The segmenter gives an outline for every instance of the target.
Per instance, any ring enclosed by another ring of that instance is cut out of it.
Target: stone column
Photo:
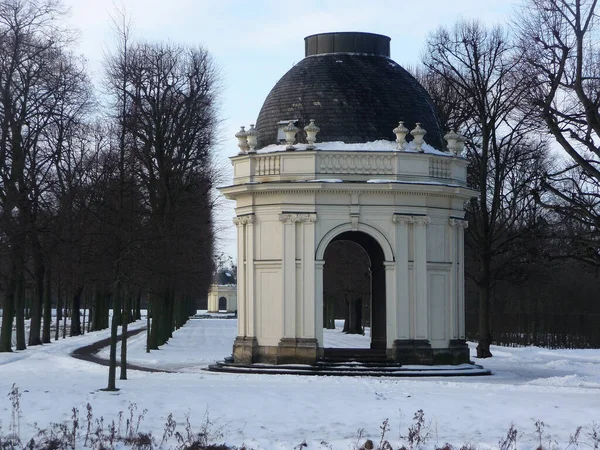
[[[452,338],[449,343],[449,347],[451,354],[453,363],[464,363],[469,362],[470,356],[468,346],[465,340],[464,276],[464,230],[468,225],[467,220],[450,218],[449,223],[451,228],[452,258],[452,273],[451,284],[452,288],[451,295]]]
[[[468,227],[468,222],[464,220],[459,221],[457,245],[458,251],[457,289],[458,309],[458,338],[464,340],[465,338],[465,303],[464,282],[465,278],[464,271],[464,232]]]
[[[295,214],[280,214],[279,219],[283,224],[282,242],[281,246],[282,254],[282,266],[283,284],[282,300],[283,324],[283,339],[291,339],[296,337],[296,257],[295,253],[296,239],[295,233],[297,219]]]
[[[324,347],[323,334],[323,307],[324,309],[323,300],[323,276],[325,261],[323,260],[315,260],[315,282],[314,286],[315,298],[315,326],[317,343],[320,347]]]
[[[302,227],[303,233],[302,266],[302,277],[304,286],[303,293],[304,298],[302,304],[302,319],[301,336],[308,339],[315,339],[315,327],[316,319],[315,310],[316,306],[315,289],[315,223],[317,219],[317,214],[309,214],[306,221],[304,221]]]
[[[303,247],[301,251],[302,271],[302,277],[303,287],[302,292],[303,296],[300,307],[301,315],[301,325],[297,342],[297,354],[301,360],[309,362],[315,362],[320,355],[319,348],[316,338],[316,317],[315,276],[315,239],[317,214],[312,213],[302,215],[302,219]]]
[[[427,253],[426,228],[431,218],[424,216],[394,215],[393,220],[396,226],[397,265],[396,272],[398,299],[397,324],[397,338],[393,344],[391,355],[393,359],[404,364],[432,364],[432,353],[429,341],[429,314],[427,286],[428,282],[427,271]],[[413,226],[413,244],[414,250],[413,273],[413,291],[409,290],[408,250],[409,226]]]
[[[314,224],[317,215],[313,213],[295,213],[293,214],[281,214],[279,218],[283,225],[282,259],[283,293],[283,336],[279,341],[277,360],[278,364],[287,363],[305,363],[312,364],[316,362],[318,346],[315,337],[314,258]],[[296,260],[297,256],[301,258],[302,276],[301,278],[304,282],[302,298],[298,298],[296,282],[297,273]],[[296,232],[302,233],[303,248],[297,250],[301,253],[296,256]]]
[[[413,216],[404,215],[395,215],[391,218],[395,224],[396,250],[396,288],[397,302],[396,313],[396,339],[403,340],[408,340],[412,337],[411,329],[414,323],[414,317],[411,317],[409,285],[408,273],[409,275],[408,262],[409,253],[408,240],[408,225],[414,222]]]
[[[458,324],[458,289],[457,285],[458,277],[457,273],[458,269],[458,264],[457,233],[456,231],[457,223],[456,219],[450,218],[448,222],[449,228],[449,241],[451,270],[450,273],[450,292],[448,298],[448,305],[447,309],[448,313],[448,317],[447,321],[448,325],[450,339],[457,339],[459,327]]]
[[[246,216],[245,243],[245,279],[246,289],[245,293],[246,313],[246,330],[247,336],[252,338],[254,342],[253,345],[256,345],[256,314],[255,307],[256,303],[254,286],[255,276],[254,270],[255,238],[255,215]]]
[[[393,346],[393,342],[397,339],[397,315],[398,303],[396,289],[396,262],[392,261],[384,261],[385,272],[386,294],[386,346],[388,357],[391,357],[390,352]]]
[[[238,335],[234,343],[233,350],[234,363],[247,365],[255,362],[257,355],[257,341],[254,332],[254,310],[253,305],[254,301],[253,290],[253,236],[252,225],[254,222],[254,214],[249,215],[239,216],[234,219],[234,223],[237,227],[238,233],[238,282],[237,286],[238,296]]]
[[[427,225],[430,222],[430,218],[425,216],[415,216],[414,221],[413,235],[414,237],[414,257],[415,303],[416,309],[415,314],[416,318],[415,329],[415,336],[416,340],[428,340],[429,336],[428,325],[429,327],[429,317],[428,296],[427,287],[428,283],[427,268]]]
[[[245,243],[245,228],[243,219],[243,217],[235,217],[233,221],[237,228],[238,266],[237,281],[238,303],[239,301],[238,312],[238,337],[246,337],[247,328],[246,324],[247,320],[246,297],[245,293],[246,289],[246,278]]]

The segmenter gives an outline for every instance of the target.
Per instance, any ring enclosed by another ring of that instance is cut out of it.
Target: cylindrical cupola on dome
[[[438,149],[444,149],[442,128],[433,103],[427,92],[411,74],[390,58],[390,38],[379,34],[355,32],[337,32],[311,35],[305,38],[305,58],[295,65],[276,83],[263,104],[256,123],[258,134],[258,149],[271,144],[281,144],[283,137],[280,129],[293,120],[300,131],[297,135],[297,142],[306,143],[306,135],[303,130],[313,118],[320,129],[319,142],[342,141],[348,143],[362,143],[380,140],[396,140],[393,130],[401,120],[411,130],[418,122],[427,132],[427,143]]]

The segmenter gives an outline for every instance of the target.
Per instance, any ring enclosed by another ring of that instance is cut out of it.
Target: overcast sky
[[[403,66],[417,64],[424,48],[427,34],[441,26],[449,26],[459,19],[478,19],[488,24],[505,24],[520,0],[423,0],[417,1],[395,0],[306,0],[302,2],[209,0],[63,0],[71,9],[67,20],[80,32],[79,51],[86,56],[95,82],[100,84],[103,53],[115,43],[111,28],[110,16],[114,15],[115,5],[124,6],[134,20],[134,38],[152,41],[168,41],[203,46],[211,52],[222,76],[221,117],[223,122],[217,154],[229,168],[227,157],[237,154],[236,140],[233,135],[243,125],[254,123],[265,98],[278,79],[304,56],[304,37],[316,33],[336,31],[357,31],[379,33],[391,37],[391,58]],[[221,249],[235,258],[235,234],[231,220],[235,213],[229,203],[219,214],[220,221],[230,228],[220,235]],[[228,171],[226,185],[232,176]]]

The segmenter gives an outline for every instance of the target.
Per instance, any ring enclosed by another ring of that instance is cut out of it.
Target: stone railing
[[[450,178],[451,171],[450,166],[451,161],[447,158],[431,158],[429,161],[429,175],[434,178]]]
[[[232,158],[234,169],[234,185],[250,183],[273,182],[336,180],[362,182],[374,182],[387,180],[411,182],[433,182],[466,186],[466,174],[467,162],[464,158],[426,153],[379,151],[337,151],[327,150],[309,151],[303,150],[268,153],[264,154],[259,153],[239,155]]]
[[[258,176],[276,175],[280,175],[280,155],[274,154],[276,155],[263,155],[255,157],[256,159],[256,170],[255,174]]]
[[[366,152],[360,154],[355,152],[349,153],[330,152],[329,154],[322,154],[318,159],[319,161],[318,172],[322,174],[372,174],[391,175],[395,173],[394,160],[394,156],[391,154],[387,155],[373,154]]]

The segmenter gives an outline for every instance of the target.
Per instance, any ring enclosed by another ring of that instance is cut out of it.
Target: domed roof
[[[258,148],[279,143],[278,133],[279,123],[293,121],[301,131],[297,134],[297,142],[306,142],[303,129],[312,118],[320,129],[316,142],[343,141],[347,143],[363,143],[382,139],[395,140],[393,130],[401,120],[410,131],[418,121],[426,131],[425,141],[438,149],[443,149],[442,128],[430,96],[411,74],[389,58],[389,37],[367,33],[326,33],[305,37],[306,57],[289,70],[276,84],[267,97],[257,118]]]

